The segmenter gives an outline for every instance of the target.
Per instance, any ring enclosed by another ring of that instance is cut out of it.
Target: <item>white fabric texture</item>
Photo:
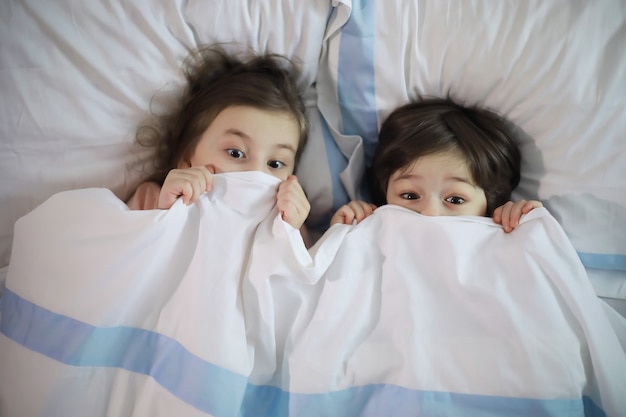
[[[626,410],[621,388],[626,385],[626,354],[615,332],[564,232],[545,209],[535,209],[511,235],[484,217],[428,218],[398,207],[386,206],[356,226],[336,225],[308,252],[298,232],[280,219],[274,204],[278,180],[257,171],[216,175],[215,188],[190,207],[179,201],[169,210],[131,211],[107,189],[87,189],[59,193],[17,222],[0,321],[0,414],[25,416],[74,415],[106,416],[227,415],[281,416],[322,415],[405,415],[408,410],[438,409],[446,416],[466,409],[468,415],[528,415],[539,407],[546,416],[594,415],[594,409],[616,417]]]
[[[260,224],[268,221],[270,230],[259,230],[271,234],[274,226],[290,241],[289,234],[300,234],[277,217],[275,197],[279,180],[262,173],[243,172],[215,175],[214,189],[192,206],[185,206],[180,199],[170,210],[131,211],[107,189],[91,189],[63,192],[54,196],[17,223],[14,249],[7,277],[7,297],[9,291],[55,314],[77,319],[89,326],[122,335],[115,337],[96,336],[92,330],[82,345],[78,329],[64,334],[59,329],[50,337],[65,338],[53,351],[64,349],[68,354],[81,345],[78,362],[92,349],[101,349],[104,357],[118,349],[122,355],[129,355],[132,348],[125,344],[124,329],[147,330],[181,344],[184,352],[242,377],[243,384],[221,387],[213,380],[213,391],[225,390],[229,403],[244,397],[247,377],[254,383],[255,363],[263,364],[263,371],[267,370],[276,350],[273,346],[262,346],[247,333],[261,332],[272,336],[272,328],[259,329],[265,316],[255,309],[256,302],[245,302],[249,285],[247,259],[255,239],[266,240],[256,232]],[[54,361],[31,361],[33,355],[3,340],[0,368],[1,415],[136,415],[148,416],[182,414],[188,406],[172,408],[150,400],[157,397],[163,401],[163,388],[147,378],[128,375],[128,371],[92,368],[87,374],[79,368],[61,367]],[[293,246],[307,258],[308,254],[300,237]],[[256,346],[272,352],[266,359],[260,359]],[[289,265],[289,252],[280,252],[281,263]],[[3,329],[9,319],[4,298]],[[180,368],[181,375],[174,377],[175,383],[191,371]]]
[[[323,392],[330,387],[337,390],[376,382],[397,385],[418,390],[535,398],[570,398],[583,393],[593,397],[598,389],[608,415],[625,415],[626,407],[622,392],[626,382],[626,359],[623,341],[625,320],[619,323],[622,333],[617,333],[605,315],[603,304],[596,296],[584,268],[562,229],[546,209],[537,209],[523,218],[520,227],[507,235],[491,219],[467,217],[426,217],[397,206],[385,206],[355,227],[340,225],[330,229],[325,239],[331,240],[336,232],[341,234],[342,243],[324,277],[315,309],[292,334],[293,346],[289,354],[290,386],[294,391]],[[343,237],[345,227],[352,229]]]

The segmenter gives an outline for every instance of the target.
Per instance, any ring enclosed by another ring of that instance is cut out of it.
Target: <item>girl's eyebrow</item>
[[[228,134],[238,136],[246,140],[252,140],[252,138],[250,136],[243,132],[237,129],[230,128],[225,131],[225,134]]]
[[[278,144],[275,146],[281,149],[285,149],[290,151],[294,153],[294,155],[297,151],[292,145],[288,144]]]
[[[250,142],[254,142],[254,139],[252,137],[238,129],[229,128],[224,132],[227,134],[233,135],[237,136],[246,141]],[[275,148],[276,147],[282,149],[286,149],[294,153],[294,154],[297,153],[297,149],[296,149],[290,144],[276,144]]]

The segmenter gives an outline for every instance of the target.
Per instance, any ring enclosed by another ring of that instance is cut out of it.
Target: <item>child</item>
[[[514,203],[509,201],[512,191],[519,184],[521,158],[519,150],[513,139],[509,126],[503,118],[486,109],[462,107],[448,99],[428,99],[405,105],[392,112],[381,127],[378,145],[372,163],[372,195],[377,204],[395,204],[425,215],[433,216],[448,215],[468,215],[492,217],[496,223],[501,224],[506,232],[510,232],[517,226],[522,215],[538,207],[542,207],[542,202],[521,200]],[[353,201],[337,209],[330,224],[359,222],[373,212],[377,205],[359,201]]]
[[[284,220],[297,229],[301,228],[311,208],[302,188],[293,174],[297,162],[307,139],[307,122],[301,93],[296,84],[297,71],[293,63],[286,58],[275,54],[253,55],[245,59],[229,54],[222,48],[216,45],[198,50],[187,58],[184,68],[187,85],[179,107],[163,118],[161,126],[142,126],[137,133],[137,141],[142,144],[156,146],[155,173],[138,187],[127,203],[131,210],[169,209],[179,197],[187,204],[193,203],[206,191],[211,190],[215,173],[242,171],[262,171],[281,179],[277,194],[277,206]]]

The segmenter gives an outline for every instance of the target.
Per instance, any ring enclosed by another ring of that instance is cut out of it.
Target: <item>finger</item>
[[[287,179],[280,183],[279,188],[278,187],[279,196],[283,196],[291,194],[295,195],[298,194],[301,198],[306,199],[306,196],[302,188],[297,179],[294,175],[290,175]]]
[[[288,178],[288,179],[284,181],[279,185],[278,192],[278,198],[291,197],[296,197],[300,200],[307,200],[305,193],[301,186],[294,177],[293,179]]]
[[[367,215],[368,216],[372,214],[375,211],[376,207],[374,204],[368,203],[364,203],[364,210]]]
[[[332,217],[330,221],[330,226],[331,226],[338,223],[343,223],[343,219],[340,214],[336,213],[332,216]]]
[[[197,190],[195,190],[199,187],[192,181],[187,181],[182,184],[181,191],[183,202],[188,205],[192,204],[195,199],[194,200],[194,195],[197,194]]]
[[[346,224],[346,220],[344,211],[343,210],[343,205],[341,208],[337,210],[333,216],[332,216],[330,224],[331,225],[338,224],[336,223]]]
[[[278,195],[281,196],[289,192],[292,188],[294,184],[294,181],[291,177],[291,176],[284,180],[279,184],[278,189]]]
[[[364,219],[366,216],[366,207],[358,201],[353,201],[348,204],[348,205],[350,209],[351,209],[353,214],[353,218],[356,219],[357,223]]]
[[[285,182],[284,182],[279,185],[277,195],[277,199],[279,203],[293,202],[299,206],[305,205],[308,201],[304,193],[299,186]]]
[[[285,209],[281,213],[282,219],[288,223],[296,229],[300,229],[304,223],[306,219],[307,215],[301,211],[293,207]]]
[[[160,193],[157,207],[160,209],[168,209],[172,207],[175,202],[181,195],[177,193],[174,194],[163,188],[162,188]]]
[[[213,187],[215,168],[213,165],[209,165],[205,166],[199,167],[203,178],[204,184],[204,191],[211,191],[212,187]]]
[[[200,166],[183,170],[183,171],[179,173],[181,183],[184,182],[185,186],[182,194],[185,204],[189,205],[198,200],[200,196],[204,194],[213,182],[213,177],[205,166]],[[206,185],[208,180],[210,185]]]
[[[297,179],[293,175],[293,179],[289,179],[280,184],[278,192],[277,199],[279,204],[286,204],[281,207],[288,207],[287,203],[292,203],[297,211],[297,213],[302,215],[306,218],[310,210],[310,203]]]
[[[363,201],[358,200],[358,201],[353,202],[358,209],[357,222],[359,222],[368,217],[373,213],[376,208],[376,206],[370,203],[367,203]]]
[[[533,209],[543,207],[543,204],[539,201],[535,200],[531,200],[526,202],[522,208],[522,214],[526,214],[533,210]]]
[[[206,188],[206,183],[203,177],[200,178],[196,178],[194,182],[193,180],[191,183],[192,189],[193,190],[191,195],[189,199],[188,200],[188,204],[192,204],[197,201],[200,197],[205,192]]]
[[[190,191],[188,187],[186,188],[185,184],[187,183],[186,176],[182,170],[174,169],[169,172],[165,179],[160,191],[158,204],[158,208],[163,209],[169,209],[181,195],[185,199],[189,195]],[[186,192],[187,196],[184,196]]]
[[[351,207],[350,207],[346,205],[344,206],[343,206],[339,209],[339,213],[343,224],[351,225],[354,222],[355,218],[355,214]]]
[[[190,168],[179,174],[181,177],[179,181],[180,185],[181,194],[183,201],[186,205],[189,205],[196,201],[199,196],[203,193],[206,186],[203,174],[199,168],[195,167],[196,168]]]
[[[513,204],[512,202],[508,202],[501,206],[502,210],[501,211],[501,223],[504,230],[507,233],[513,230],[510,223],[510,219],[511,211]]]
[[[511,209],[509,221],[509,226],[510,224],[511,229],[513,229],[519,225],[519,221],[522,215],[522,209],[526,203],[526,200],[521,200],[515,203],[514,203]]]
[[[502,206],[500,206],[496,208],[493,213],[492,218],[495,223],[500,224],[502,223]]]
[[[307,218],[310,211],[310,205],[306,199],[299,199],[294,197],[290,198],[288,197],[280,198],[277,202],[277,207],[282,218],[286,222],[298,229],[303,225]]]

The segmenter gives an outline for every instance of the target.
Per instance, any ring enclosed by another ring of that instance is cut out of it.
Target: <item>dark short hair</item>
[[[295,62],[282,55],[269,53],[259,54],[251,51],[227,52],[224,45],[215,45],[205,46],[189,53],[183,64],[183,69],[187,84],[182,96],[180,105],[161,117],[158,125],[144,125],[139,128],[136,135],[137,141],[142,144],[156,147],[154,174],[148,179],[162,184],[168,172],[177,167],[180,161],[190,158],[202,134],[214,120],[222,110],[232,106],[248,106],[263,110],[285,112],[293,116],[299,126],[300,135],[296,158],[297,162],[306,143],[308,134],[308,126],[302,92],[298,86],[300,71]]]
[[[428,98],[399,107],[390,114],[381,126],[378,145],[373,158],[371,169],[371,186],[372,198],[376,204],[386,204],[386,193],[389,180],[395,172],[407,168],[419,158],[426,155],[457,149],[463,155],[475,184],[484,190],[487,202],[487,215],[491,216],[496,208],[510,200],[513,189],[520,183],[521,155],[513,135],[513,127],[511,123],[493,111],[477,107],[468,107],[458,104],[447,98]]]

